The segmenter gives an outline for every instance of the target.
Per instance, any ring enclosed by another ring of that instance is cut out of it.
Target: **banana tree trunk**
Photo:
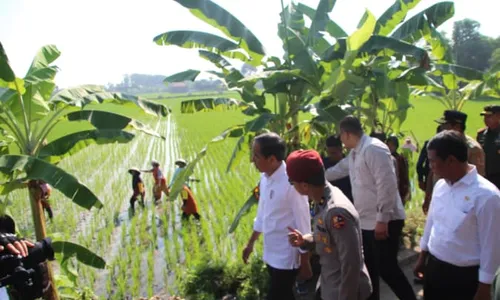
[[[36,181],[31,180],[28,184],[29,190],[31,210],[32,210],[33,223],[35,228],[36,240],[39,241],[47,237],[46,233],[45,218],[44,212],[41,201],[41,192],[39,187]],[[50,262],[46,262],[47,271],[47,275],[50,285],[49,289],[45,292],[44,299],[51,300],[59,300],[59,297],[55,283],[52,267]]]
[[[290,103],[289,107],[290,111],[296,112],[291,116],[291,122],[292,128],[295,128],[299,123],[299,102],[297,98],[292,96],[290,98]],[[293,134],[291,140],[292,150],[297,150],[300,146],[300,132],[301,131],[297,130],[293,132]]]

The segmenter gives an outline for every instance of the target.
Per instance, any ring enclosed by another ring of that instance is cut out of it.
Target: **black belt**
[[[443,271],[454,272],[468,273],[473,272],[478,272],[479,268],[479,265],[473,266],[457,266],[439,259],[430,253],[429,254],[429,259],[428,263],[432,262],[433,264],[437,265],[441,268],[443,268]]]

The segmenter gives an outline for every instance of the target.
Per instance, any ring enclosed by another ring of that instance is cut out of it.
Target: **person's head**
[[[175,165],[180,168],[184,168],[188,165],[187,164],[186,160],[182,159],[179,159],[175,161]]]
[[[272,132],[270,133],[265,133],[258,136],[254,139],[252,146],[252,160],[256,168],[261,172],[269,174],[273,173],[282,163],[284,161],[286,154],[286,145],[283,139],[277,134]]]
[[[444,113],[442,118],[438,120],[435,121],[440,124],[441,124],[441,129],[444,130],[454,130],[463,133],[465,132],[466,126],[467,115],[466,114],[459,111],[453,110],[446,110]]]
[[[380,141],[385,142],[387,139],[387,137],[385,133],[381,132],[372,131],[370,134],[370,137],[379,139]]]
[[[489,105],[491,106],[486,106],[481,114],[482,117],[483,115],[485,125],[489,128],[491,129],[495,129],[500,127],[500,105]]]
[[[10,216],[5,214],[6,215],[0,215],[0,233],[9,233],[14,234],[16,233],[15,222]]]
[[[364,133],[361,123],[357,117],[350,115],[344,118],[340,123],[340,138],[342,142],[348,149],[352,149],[356,147]]]
[[[409,145],[413,143],[412,142],[410,138],[406,138],[405,141],[405,143]]]
[[[136,168],[132,168],[128,170],[128,173],[132,175],[133,176],[138,176],[142,173]]]
[[[313,196],[319,192],[322,196],[322,191],[325,185],[325,173],[323,164],[319,153],[314,150],[298,150],[291,153],[288,157],[286,163],[287,169],[287,173],[290,183],[292,184],[299,194],[308,196],[318,202],[322,198]]]
[[[151,161],[151,166],[154,168],[159,168],[160,164],[158,161],[154,160]]]
[[[392,135],[387,138],[386,143],[391,152],[392,153],[396,153],[399,147],[399,141],[397,137]],[[411,143],[411,140],[410,141]]]
[[[468,165],[468,146],[465,136],[456,131],[452,130],[444,130],[431,139],[428,144],[427,147],[428,158],[432,172],[438,176],[450,180],[455,181],[465,175]]]
[[[341,141],[339,137],[332,135],[333,136],[329,136],[326,140],[326,152],[329,159],[335,162],[340,161],[343,157],[343,146]]]

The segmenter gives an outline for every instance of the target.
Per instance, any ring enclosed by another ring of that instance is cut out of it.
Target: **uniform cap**
[[[324,185],[325,182],[324,167],[321,157],[317,151],[313,150],[298,150],[291,153],[288,157],[286,163],[286,169],[288,177],[290,182],[304,183],[308,183],[314,185]]]
[[[450,123],[461,124],[465,124],[467,119],[467,114],[463,113],[459,111],[451,110],[446,110],[443,115],[443,117],[435,121],[438,122],[436,123],[443,124]]]
[[[481,116],[487,115],[491,115],[496,113],[500,113],[500,105],[488,105],[490,106],[485,106],[483,112],[480,113]]]

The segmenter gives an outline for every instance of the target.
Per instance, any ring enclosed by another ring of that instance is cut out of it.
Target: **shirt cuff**
[[[482,283],[487,284],[491,284],[493,282],[495,275],[496,274],[491,274],[484,271],[480,269],[479,272],[479,281]]]
[[[376,221],[379,222],[388,223],[390,221],[391,217],[392,214],[389,212],[378,212],[376,217]]]
[[[257,232],[262,232],[262,226],[260,222],[257,222],[257,219],[254,219],[254,221],[253,230]]]
[[[307,249],[304,249],[301,247],[298,248],[300,254],[305,254],[309,252],[311,252]]]
[[[430,251],[428,249],[428,244],[427,246],[428,241],[423,239],[424,238],[421,238],[420,245],[421,252],[422,251],[428,251],[426,252]]]

